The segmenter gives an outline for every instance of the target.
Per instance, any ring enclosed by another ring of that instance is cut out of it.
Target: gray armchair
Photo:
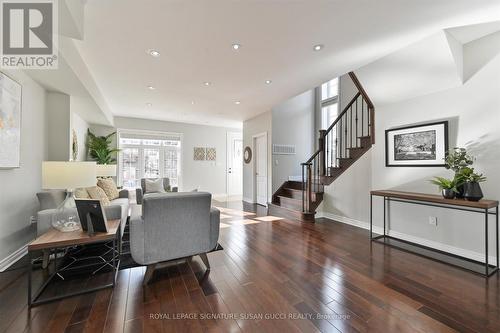
[[[144,197],[142,209],[142,216],[132,216],[130,220],[130,248],[132,257],[137,263],[148,266],[144,280],[145,285],[153,274],[156,264],[176,259],[188,258],[199,255],[209,271],[210,267],[206,253],[215,249],[218,241],[220,222],[220,213],[218,209],[211,207],[211,194],[202,192],[188,192],[184,193],[165,193],[151,194]]]
[[[141,187],[136,189],[136,198],[137,204],[142,204],[142,201],[146,192],[146,179],[156,179],[154,178],[142,178],[141,181]],[[171,187],[169,178],[163,178],[163,185],[165,192],[178,192],[178,188],[176,186],[172,187]]]

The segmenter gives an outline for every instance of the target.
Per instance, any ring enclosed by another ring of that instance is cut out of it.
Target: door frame
[[[256,173],[257,165],[256,142],[257,138],[264,137],[265,141],[265,145],[266,167],[266,202],[265,207],[269,206],[268,205],[269,199],[268,189],[269,191],[269,169],[268,164],[269,162],[268,134],[267,130],[266,132],[259,133],[252,136],[252,149],[254,157],[252,163],[252,179],[253,195],[252,200],[253,198],[253,203],[257,204],[257,177]]]
[[[226,135],[226,193],[227,197],[232,196],[242,196],[243,192],[243,158],[241,162],[242,163],[241,168],[241,193],[237,194],[230,194],[229,186],[230,184],[229,164],[229,160],[232,159],[232,150],[231,141],[233,137],[237,137],[241,139],[243,146],[243,133],[241,132],[227,132]]]

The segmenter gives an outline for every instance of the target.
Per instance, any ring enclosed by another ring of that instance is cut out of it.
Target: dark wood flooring
[[[22,268],[0,274],[0,332],[241,332],[453,332],[500,332],[500,282],[498,274],[488,279],[424,258],[368,241],[368,231],[320,218],[316,224],[306,224],[265,216],[264,209],[248,206],[243,212],[241,203],[216,203],[222,210],[222,225],[220,241],[225,250],[209,254],[212,270],[208,276],[204,275],[204,266],[197,257],[190,263],[184,263],[157,270],[149,287],[143,289],[141,283],[146,269],[139,267],[119,271],[117,287],[28,309],[26,304],[27,274]]]

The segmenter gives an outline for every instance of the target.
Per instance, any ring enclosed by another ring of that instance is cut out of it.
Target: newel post
[[[320,175],[325,177],[326,173],[326,130],[320,130],[319,142],[320,156]]]

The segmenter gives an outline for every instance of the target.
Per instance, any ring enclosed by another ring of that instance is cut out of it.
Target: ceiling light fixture
[[[314,51],[318,51],[323,50],[321,49],[325,46],[321,44],[317,44],[319,45],[315,45],[313,48]]]
[[[150,90],[154,90],[157,89],[153,86],[148,86],[146,87]]]
[[[204,83],[205,86],[210,86],[211,84],[211,82],[207,82],[209,81],[205,82]]]
[[[270,84],[273,82],[270,80],[266,80],[265,82],[266,84]]]
[[[145,51],[151,56],[154,57],[158,57],[160,56],[160,52],[154,49],[149,49]]]
[[[240,105],[242,103],[239,101],[235,101],[236,106],[237,105]]]
[[[152,107],[152,103],[146,103],[147,108],[148,107]]]
[[[191,104],[194,105],[195,103],[195,101],[191,101]]]
[[[237,50],[241,48],[241,44],[240,44],[234,43],[236,44],[232,44],[232,46],[233,50]]]

